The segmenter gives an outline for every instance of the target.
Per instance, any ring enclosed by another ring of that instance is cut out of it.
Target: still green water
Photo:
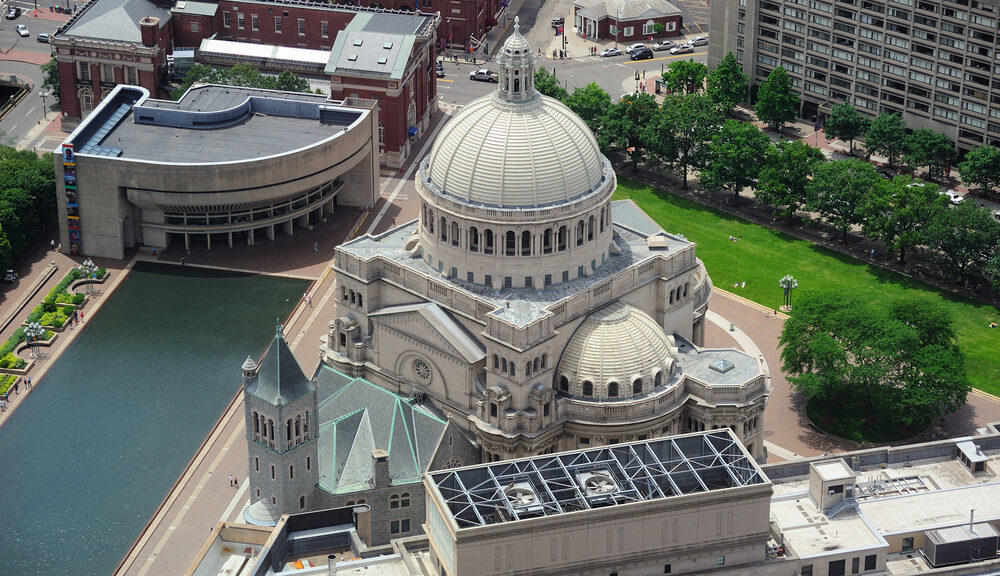
[[[63,575],[108,575],[114,569],[241,384],[241,365],[247,356],[259,357],[273,336],[276,318],[285,319],[308,285],[306,281],[140,263],[93,319],[87,310],[85,332],[73,342],[0,432],[0,576]]]

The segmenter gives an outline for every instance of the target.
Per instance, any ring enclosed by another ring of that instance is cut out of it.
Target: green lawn
[[[991,321],[1000,321],[1000,312],[994,307],[974,301],[808,242],[619,176],[615,199],[632,199],[668,232],[680,234],[697,244],[697,254],[704,262],[715,285],[771,308],[782,305],[783,292],[777,283],[783,275],[792,274],[800,284],[792,295],[793,310],[796,298],[811,290],[831,290],[862,295],[875,301],[889,301],[908,293],[918,293],[924,297],[942,302],[952,313],[960,346],[965,355],[967,372],[973,387],[1000,396],[1000,362],[994,354],[1000,349],[1000,328],[988,328]],[[737,244],[729,240],[730,235],[743,237]],[[732,287],[736,282],[746,282],[745,288]]]

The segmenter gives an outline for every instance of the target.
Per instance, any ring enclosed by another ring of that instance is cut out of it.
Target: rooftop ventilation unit
[[[516,482],[503,489],[503,495],[520,518],[544,513],[538,497],[532,485],[528,482]]]
[[[615,496],[619,491],[616,481],[609,471],[602,469],[589,472],[577,473],[576,478],[579,486],[588,500],[592,504],[605,502],[611,505],[615,500]]]

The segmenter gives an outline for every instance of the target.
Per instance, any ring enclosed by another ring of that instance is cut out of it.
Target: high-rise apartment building
[[[848,100],[868,115],[899,112],[910,129],[929,128],[949,135],[963,152],[981,144],[1000,145],[1000,61],[998,57],[998,0],[733,0],[712,3],[709,66],[713,67],[730,50],[738,57],[753,85],[759,85],[776,66],[784,66],[801,96],[800,115],[807,120],[822,120],[834,104]]]

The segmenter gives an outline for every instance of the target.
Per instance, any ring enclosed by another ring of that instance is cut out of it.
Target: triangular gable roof
[[[247,390],[248,393],[273,405],[286,404],[313,391],[312,384],[305,375],[283,337],[279,326],[275,336],[257,370],[257,377]]]
[[[446,422],[423,407],[412,405],[410,400],[359,378],[352,378],[322,364],[316,375],[319,394],[320,433],[319,448],[320,484],[325,490],[336,493],[344,493],[367,489],[373,476],[372,451],[376,449],[386,450],[389,455],[389,471],[394,484],[419,482],[421,474],[426,471],[446,429]]]
[[[368,317],[388,316],[416,312],[426,319],[463,357],[468,363],[475,363],[485,358],[485,350],[478,341],[474,338],[445,311],[437,304],[433,302],[417,303],[391,306],[380,309],[370,313]]]

